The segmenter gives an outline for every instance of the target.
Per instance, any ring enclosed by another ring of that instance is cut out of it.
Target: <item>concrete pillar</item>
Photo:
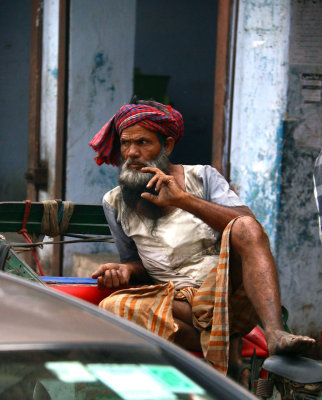
[[[278,0],[268,2],[243,0],[239,2],[238,34],[236,60],[232,131],[231,162],[231,182],[238,191],[241,198],[253,211],[268,233],[273,251],[276,249],[276,240],[280,187],[281,149],[283,137],[283,115],[286,111],[287,91],[288,56],[288,44],[290,21],[290,7],[289,2]]]

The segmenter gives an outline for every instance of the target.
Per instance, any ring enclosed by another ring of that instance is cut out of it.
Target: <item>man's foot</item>
[[[236,382],[248,390],[250,390],[251,374],[250,367],[246,364],[244,364],[241,360],[239,363],[233,364],[229,364],[228,368],[227,375],[228,376]]]
[[[289,333],[281,330],[275,330],[268,333],[266,332],[265,334],[267,342],[269,355],[280,355],[285,354],[308,355],[317,341],[307,336],[303,336],[295,335]]]

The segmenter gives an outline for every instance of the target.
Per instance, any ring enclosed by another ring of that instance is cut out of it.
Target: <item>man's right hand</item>
[[[100,266],[97,271],[92,274],[92,278],[95,279],[97,278],[97,284],[99,289],[107,288],[111,289],[115,289],[128,286],[130,281],[131,273],[129,266],[125,264],[113,263],[107,263]]]

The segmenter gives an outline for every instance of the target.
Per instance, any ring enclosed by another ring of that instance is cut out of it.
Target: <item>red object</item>
[[[24,238],[27,243],[32,243],[32,240],[29,238],[27,229],[26,228],[30,212],[31,206],[31,201],[29,200],[25,200],[25,208],[23,221],[22,225],[22,229],[18,232],[18,234],[22,234]],[[44,276],[44,272],[40,264],[36,249],[33,247],[31,247],[31,250],[37,264],[38,270],[41,276]]]
[[[92,286],[78,285],[72,284],[70,285],[66,284],[61,285],[57,284],[49,284],[47,285],[58,291],[60,291],[79,298],[87,301],[96,305],[98,305],[101,300],[108,296],[116,290],[110,289],[105,289],[101,290],[96,286]]]
[[[257,326],[254,329],[244,337],[242,339],[242,357],[251,357],[253,354],[254,348],[256,351],[256,356],[259,357],[268,357],[268,349],[264,334],[263,333],[261,329]]]

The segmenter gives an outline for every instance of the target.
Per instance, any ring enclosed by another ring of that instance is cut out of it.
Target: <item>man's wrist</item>
[[[195,197],[190,194],[184,191],[183,190],[180,196],[177,201],[175,206],[178,208],[180,208],[186,211],[189,211],[189,204],[190,206],[192,199]]]

